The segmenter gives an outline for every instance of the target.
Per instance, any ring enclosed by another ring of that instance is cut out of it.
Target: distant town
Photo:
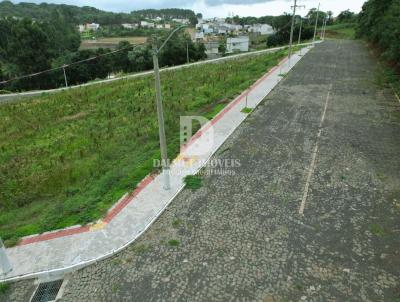
[[[202,18],[201,14],[198,14],[197,23],[194,30],[187,30],[193,42],[200,42],[204,44],[206,49],[207,58],[214,58],[222,55],[222,51],[227,54],[238,52],[248,52],[250,47],[250,36],[265,36],[274,34],[275,31],[271,24],[246,24],[244,25],[236,24],[224,18]],[[137,23],[122,23],[121,28],[128,30],[136,30],[140,29],[151,30],[170,30],[173,26],[180,25],[190,25],[190,19],[184,19],[174,18],[170,20],[157,16],[156,18],[144,20]],[[93,40],[84,44],[88,47],[99,45],[106,47],[114,48],[117,44],[114,42],[97,41],[95,32],[101,29],[101,24],[95,23],[78,24],[79,31],[83,40]]]

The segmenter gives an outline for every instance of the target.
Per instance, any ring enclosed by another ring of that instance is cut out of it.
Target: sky
[[[202,13],[204,17],[208,18],[213,17],[226,17],[232,14],[242,16],[252,16],[279,15],[285,12],[289,12],[295,0],[49,0],[45,1],[41,0],[31,0],[17,1],[13,0],[14,3],[25,2],[41,3],[41,2],[70,4],[80,6],[92,6],[103,10],[117,12],[128,12],[135,10],[153,8],[185,8],[194,10],[197,13]],[[309,9],[317,7],[319,2],[321,2],[321,10],[326,11],[333,11],[336,17],[342,11],[348,9],[358,14],[365,0],[298,0],[298,5],[303,5],[307,8],[299,8],[298,14],[306,15]]]

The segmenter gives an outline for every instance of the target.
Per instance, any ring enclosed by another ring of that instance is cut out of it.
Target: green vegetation
[[[242,113],[249,114],[254,110],[251,108],[245,107],[247,108],[243,108],[241,111]]]
[[[0,81],[13,79],[20,76],[54,68],[58,69],[35,76],[0,84],[0,90],[18,91],[25,90],[58,88],[65,86],[64,72],[60,67],[66,65],[72,65],[65,68],[68,85],[80,84],[97,79],[104,79],[111,73],[123,72],[128,73],[152,69],[152,53],[151,46],[147,44],[133,49],[131,43],[122,40],[117,46],[118,53],[109,54],[112,50],[100,48],[94,50],[86,49],[78,50],[80,43],[79,35],[71,24],[59,20],[64,20],[64,16],[57,16],[52,23],[40,22],[35,22],[29,19],[17,20],[10,18],[0,19]],[[159,54],[160,66],[170,66],[183,64],[187,62],[187,55],[186,50],[188,46],[191,62],[206,59],[205,48],[202,43],[193,43],[190,36],[181,32],[172,38]],[[169,31],[163,31],[160,35],[159,44],[165,37]],[[77,64],[73,64],[84,60],[88,61]],[[87,60],[96,57],[94,60]]]
[[[399,32],[400,26],[400,2],[397,0],[369,0],[363,5],[363,9],[359,16],[359,21],[357,35],[365,38],[380,49],[382,59],[383,59],[398,72],[400,69],[400,36]]]
[[[56,58],[75,51],[79,48],[80,42],[80,36],[72,24],[68,23],[63,15],[55,15],[52,19],[47,22],[40,22],[29,19],[16,20],[11,18],[0,19],[0,81],[14,78],[23,75],[45,70],[52,67],[52,63]],[[21,88],[28,89],[40,88],[44,89],[52,87],[53,78],[51,73],[40,75],[23,81],[17,81],[8,86],[0,85],[0,89],[13,90]]]
[[[186,185],[186,188],[194,190],[197,190],[201,188],[202,186],[202,179],[200,176],[196,175],[189,175],[185,177],[184,181]]]
[[[183,224],[183,221],[180,219],[174,219],[172,222],[172,226],[175,228],[177,228]]]
[[[340,23],[335,25],[327,26],[326,29],[326,37],[328,38],[341,39],[355,39],[356,33],[356,23]]]
[[[6,292],[9,288],[9,284],[7,283],[0,283],[0,296],[6,293]]]
[[[13,243],[19,237],[98,220],[126,192],[132,190],[149,173],[153,171],[153,159],[160,159],[153,77],[149,76],[89,86],[57,93],[18,103],[0,105],[0,237]],[[216,64],[201,65],[174,71],[162,72],[162,78],[169,157],[174,159],[179,152],[179,116],[184,115],[205,115],[212,111],[215,116],[215,104],[222,108],[220,100],[229,100],[246,89],[269,69],[277,64],[288,51],[281,51],[275,53],[243,58]]]
[[[176,247],[180,245],[180,242],[179,241],[175,239],[172,239],[168,241],[168,244],[173,247]]]
[[[383,227],[377,224],[371,224],[369,228],[372,233],[376,236],[381,237],[387,234],[386,233],[386,232]]]
[[[0,17],[11,17],[28,18],[44,20],[48,20],[56,13],[62,12],[63,14],[67,15],[71,23],[77,24],[90,23],[95,22],[104,25],[111,25],[137,22],[149,18],[163,17],[167,19],[178,18],[187,18],[193,22],[195,17],[196,17],[194,12],[190,10],[176,8],[155,10],[153,9],[134,11],[130,13],[116,13],[103,11],[89,6],[80,7],[71,5],[59,4],[42,3],[38,5],[33,3],[28,3],[24,2],[15,4],[9,1],[2,1],[0,4]]]

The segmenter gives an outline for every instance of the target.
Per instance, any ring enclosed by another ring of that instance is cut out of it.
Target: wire
[[[58,67],[49,69],[34,73],[21,76],[10,79],[3,81],[0,82],[3,85],[9,83],[13,81],[19,80],[36,76],[46,73],[67,68],[78,64],[90,61],[106,56],[126,50],[132,48],[132,50],[140,46],[146,45],[147,43],[148,42],[143,42],[143,43],[132,45],[119,49],[109,52],[92,57],[78,61]]]

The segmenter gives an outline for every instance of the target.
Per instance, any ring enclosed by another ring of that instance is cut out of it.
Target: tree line
[[[148,70],[152,68],[152,54],[150,45],[144,45],[135,49],[127,42],[121,42],[117,48],[118,52],[109,54],[112,50],[107,49],[87,50],[79,50],[80,42],[80,37],[74,26],[68,23],[63,16],[58,15],[50,22],[41,22],[26,18],[22,19],[6,18],[0,20],[0,81],[12,79],[24,75],[59,67],[95,57],[95,59],[65,68],[68,84],[72,85],[84,83],[93,80],[106,78],[109,74],[123,72],[127,73]],[[195,61],[206,58],[204,45],[199,43],[193,43],[189,36],[183,32],[173,37],[160,54],[160,66],[171,66],[186,63],[188,48],[190,60]],[[0,86],[2,92],[38,89],[48,89],[60,87],[65,85],[63,69],[57,69],[40,75],[13,81]],[[161,41],[169,32],[165,32],[160,37]]]
[[[188,19],[193,23],[196,19],[196,15],[192,10],[173,8],[174,9],[147,10],[133,11],[130,13],[116,13],[103,11],[89,6],[80,7],[72,5],[43,3],[39,4],[27,3],[23,2],[15,4],[9,1],[2,1],[0,4],[0,18],[10,17],[25,18],[29,18],[37,20],[47,20],[51,19],[54,12],[59,12],[64,15],[68,15],[69,22],[75,24],[91,23],[94,22],[103,25],[109,25],[127,23],[134,23],[149,18],[161,17],[169,19],[176,18],[183,18]]]
[[[358,26],[357,33],[358,37],[363,37],[375,45],[379,47],[382,53],[382,57],[392,65],[395,69],[400,70],[400,1],[396,0],[369,0],[364,4],[358,19]]]

